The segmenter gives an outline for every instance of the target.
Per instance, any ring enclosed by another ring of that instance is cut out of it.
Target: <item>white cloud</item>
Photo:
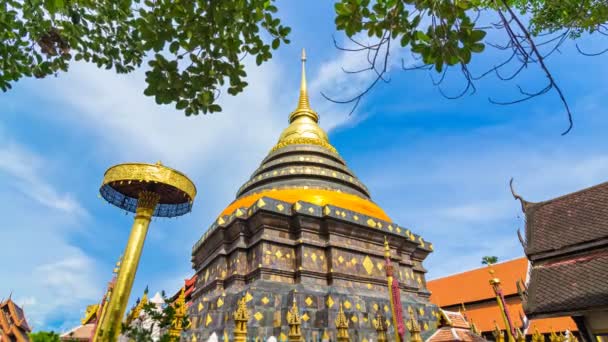
[[[0,136],[0,175],[3,173],[11,179],[6,185],[13,187],[23,194],[45,206],[62,211],[70,215],[86,215],[86,211],[78,203],[71,194],[60,194],[53,186],[43,179],[44,175],[48,170],[48,162],[14,142],[8,141]]]

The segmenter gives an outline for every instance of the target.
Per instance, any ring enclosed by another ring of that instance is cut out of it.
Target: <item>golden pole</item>
[[[117,340],[121,330],[121,326],[137,269],[150,222],[160,196],[154,192],[142,191],[139,195],[135,217],[116,283],[111,296],[107,311],[94,339],[94,342],[112,342]]]

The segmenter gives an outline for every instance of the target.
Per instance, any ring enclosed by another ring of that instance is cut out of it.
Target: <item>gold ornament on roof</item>
[[[505,342],[504,334],[502,330],[498,327],[498,325],[495,320],[494,325],[496,326],[492,332],[493,337],[494,336],[496,342]]]
[[[334,153],[337,153],[336,149],[330,144],[326,133],[318,124],[319,120],[319,116],[310,106],[307,88],[305,64],[306,60],[305,50],[303,48],[302,53],[302,72],[299,99],[296,109],[290,114],[289,119],[290,124],[282,133],[276,145],[272,148],[271,152],[290,145],[303,144],[310,144],[322,147]]]
[[[535,329],[535,331],[533,335],[532,336],[532,342],[545,342],[545,338],[544,335],[540,334],[538,330],[539,329]]]

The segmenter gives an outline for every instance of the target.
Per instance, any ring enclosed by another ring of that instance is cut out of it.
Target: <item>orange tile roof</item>
[[[470,323],[474,323],[480,331],[493,331],[495,320],[500,327],[504,328],[503,318],[495,299],[495,295],[489,283],[490,277],[487,266],[476,269],[429,281],[426,287],[432,292],[431,301],[442,308],[458,306],[463,302],[466,308],[466,315]],[[521,326],[520,313],[523,314],[523,309],[521,305],[521,301],[518,296],[512,296],[517,294],[516,280],[525,280],[528,268],[528,260],[524,257],[493,265],[496,277],[500,278],[504,295],[512,297],[506,299],[509,312],[512,320],[516,326]],[[531,320],[527,333],[532,334],[537,328],[540,333],[548,333],[552,331],[563,331],[567,330],[576,331],[576,326],[570,317],[562,317],[558,318]]]
[[[480,331],[492,331],[494,328],[494,321],[496,321],[499,327],[504,328],[504,322],[499,308],[494,301],[488,303],[480,304],[469,307],[466,307],[466,315],[470,323],[473,322]],[[573,331],[577,331],[575,322],[569,317],[561,317],[557,318],[553,318],[532,320],[526,333],[531,334],[537,329],[541,333],[549,333],[552,331],[563,331],[568,330]],[[516,326],[521,327],[522,323],[519,314],[524,312],[520,302],[507,301],[507,305],[512,321]]]
[[[478,301],[494,298],[494,293],[489,284],[490,277],[487,266],[453,275],[433,280],[427,282],[427,287],[432,292],[431,301],[441,307],[449,306]],[[494,265],[495,276],[501,279],[502,283],[502,287],[504,295],[516,294],[517,290],[515,282],[520,279],[525,280],[528,266],[528,260],[524,257]]]

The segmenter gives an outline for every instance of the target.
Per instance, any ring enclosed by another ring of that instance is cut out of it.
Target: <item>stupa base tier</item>
[[[248,337],[264,339],[273,336],[279,341],[286,341],[289,328],[287,321],[287,312],[292,306],[295,298],[300,314],[302,335],[306,341],[336,340],[335,320],[341,304],[349,323],[349,330],[351,341],[376,341],[377,335],[374,323],[379,312],[389,321],[387,334],[390,341],[395,340],[389,298],[387,290],[363,290],[340,286],[291,285],[262,280],[258,280],[233,292],[228,292],[212,297],[204,297],[194,298],[190,307],[189,317],[192,323],[191,329],[183,336],[183,340],[192,341],[195,334],[197,341],[206,341],[214,332],[220,341],[232,341],[234,337],[233,333],[235,325],[233,315],[237,308],[238,300],[245,297],[250,318],[248,324]],[[423,338],[430,336],[436,328],[438,309],[435,305],[416,295],[402,292],[402,306],[405,320],[409,317],[408,310],[412,308],[420,324]]]

